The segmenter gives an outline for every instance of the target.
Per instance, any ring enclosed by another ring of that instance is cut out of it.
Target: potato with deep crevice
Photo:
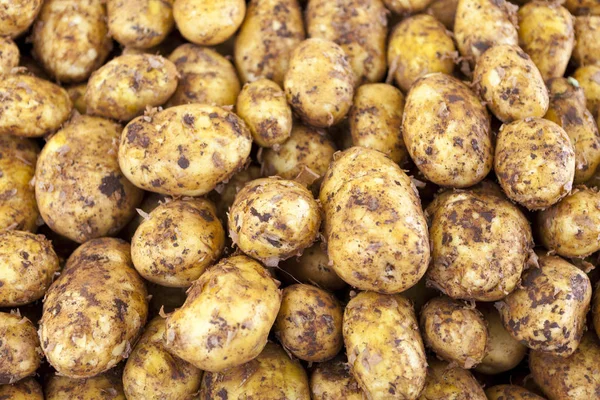
[[[42,386],[33,378],[25,378],[16,383],[11,385],[9,384],[0,385],[0,397],[9,400],[44,400],[44,396]]]
[[[593,116],[597,118],[600,116],[600,66],[593,65],[579,67],[574,73],[573,78],[577,81],[577,85],[583,89],[586,101],[586,106]]]
[[[8,1],[2,1],[0,9],[0,37],[4,37],[15,38],[25,32],[31,26],[38,14],[44,1],[42,0],[10,0]]]
[[[445,400],[449,399],[462,400],[487,400],[484,390],[472,374],[468,371],[456,366],[434,359],[430,359],[425,386],[417,400]]]
[[[20,55],[19,49],[15,43],[10,38],[0,37],[0,74],[6,74],[11,73],[13,69],[19,65]]]
[[[310,377],[310,388],[313,400],[364,400],[364,393],[361,389],[351,373],[350,366],[341,357],[337,357],[327,362],[320,363],[314,368]]]
[[[533,393],[528,390],[516,385],[497,385],[486,389],[485,393],[486,393],[488,400],[544,400],[544,398]]]
[[[173,6],[173,14],[177,27],[180,32],[186,39],[195,44],[208,46],[215,45],[222,43],[234,35],[238,28],[243,22],[246,11],[246,2],[243,0],[175,0]]]
[[[85,379],[75,379],[58,375],[51,376],[47,381],[45,387],[45,392],[46,400],[62,400],[66,399],[89,400],[126,400],[120,375],[113,371]]]
[[[43,354],[40,348],[40,344],[34,324],[29,320],[17,314],[11,314],[0,311],[0,355],[0,385],[12,383],[16,382],[30,375],[34,374],[41,363]]]
[[[107,0],[107,7],[108,27],[112,37],[122,45],[140,49],[146,49],[160,44],[167,36],[174,26],[174,22],[172,9],[174,0]]]
[[[572,55],[573,59],[579,66],[594,65],[600,66],[600,44],[597,37],[600,35],[600,15],[587,15],[587,16],[574,17],[575,36],[576,40]]]

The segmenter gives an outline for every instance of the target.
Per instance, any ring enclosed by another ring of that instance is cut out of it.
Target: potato
[[[250,153],[252,141],[250,132],[243,121],[237,115],[218,107],[196,104],[188,104],[169,108],[150,117],[139,117],[130,122],[123,131],[119,148],[119,163],[123,172],[132,183],[143,189],[159,193],[173,195],[199,196],[210,192],[219,183],[228,179],[238,171],[243,169]]]
[[[220,372],[205,372],[200,393],[200,400],[225,399],[237,399],[246,398],[250,399],[273,400],[287,399],[294,400],[310,400],[310,391],[306,373],[298,361],[289,357],[280,346],[272,343],[267,343],[263,351],[254,359],[242,365]]]
[[[0,4],[2,5],[0,12],[0,37],[6,36],[10,38],[15,38],[28,30],[31,25],[37,16],[44,0],[11,0],[9,1],[4,1]]]
[[[386,64],[385,51],[387,32],[387,11],[381,0],[343,0],[339,1],[319,0],[310,0],[307,5],[306,12],[306,24],[309,37],[329,40],[339,44],[346,54],[354,74],[356,86],[371,82],[378,82],[383,79],[386,71]]]
[[[0,350],[1,357],[0,360],[0,385],[9,384],[16,382],[26,377],[35,373],[36,369],[40,366],[42,358],[42,353],[40,349],[40,342],[37,335],[36,328],[30,320],[19,315],[0,312]]]
[[[504,326],[514,338],[532,349],[546,352],[559,357],[568,357],[577,349],[585,327],[585,317],[589,307],[592,291],[589,279],[583,271],[559,257],[545,255],[538,258],[540,267],[530,269],[523,274],[522,285],[497,304]]]
[[[569,10],[571,14],[576,15],[600,15],[600,2],[597,0],[566,0],[564,6]]]
[[[242,254],[224,259],[201,275],[190,288],[187,299],[183,306],[169,315],[166,321],[165,344],[168,352],[187,361],[205,371],[217,372],[229,368],[240,366],[258,356],[267,342],[268,335],[279,310],[281,298],[277,283],[259,263]]]
[[[45,388],[46,400],[80,399],[83,400],[127,400],[123,391],[123,385],[119,376],[114,373],[111,372],[85,379],[74,379],[67,377],[56,375],[52,376],[47,382]]]
[[[529,358],[529,365],[534,380],[542,389],[549,400],[585,400],[597,397],[600,384],[600,378],[597,361],[600,356],[600,347],[597,336],[589,332],[584,335],[578,349],[569,357],[565,358],[555,354],[538,351],[532,351]]]
[[[187,43],[176,48],[169,56],[169,60],[174,63],[180,76],[176,91],[167,103],[167,107],[191,103],[197,103],[221,106],[235,104],[237,98],[241,88],[235,68],[230,61],[212,49],[201,47]]]
[[[227,214],[234,201],[237,194],[248,182],[261,177],[261,171],[259,167],[251,165],[247,168],[237,173],[230,178],[227,183],[222,184],[218,189],[220,193],[215,190],[209,198],[213,199],[217,209],[217,214],[224,224],[227,222]]]
[[[120,170],[117,159],[118,138],[121,130],[121,126],[109,120],[90,116],[76,116],[47,142],[40,154],[36,170],[35,183],[36,197],[41,216],[52,230],[74,241],[81,243],[93,238],[114,235],[134,216],[135,209],[142,199],[143,193],[128,181]]]
[[[201,198],[190,200],[176,200],[160,205],[150,213],[147,219],[140,224],[131,240],[131,253],[133,264],[142,277],[152,282],[169,287],[189,287],[205,270],[219,259],[222,253],[225,241],[225,235],[223,227],[217,216],[215,206],[210,201]]]
[[[305,122],[316,127],[327,127],[337,124],[345,117],[351,106],[354,93],[354,84],[355,78],[353,72],[342,48],[333,42],[324,39],[312,38],[304,41],[297,46],[291,54],[288,69],[285,75],[283,84],[287,99],[293,109],[301,118]]]
[[[454,26],[456,13],[458,4],[458,0],[434,0],[429,6],[426,11],[426,13],[434,17],[443,24],[446,28],[450,30],[454,30]]]
[[[350,129],[352,137],[352,143],[356,146],[360,146],[374,149],[384,153],[397,163],[402,165],[408,158],[408,153],[402,137],[402,117],[404,110],[405,100],[401,91],[391,85],[379,83],[361,85],[356,91],[349,117]]]
[[[310,389],[313,400],[364,400],[364,394],[358,385],[350,370],[350,366],[339,357],[328,362],[320,363],[314,368],[310,377]]]
[[[407,92],[418,78],[430,73],[440,72],[451,75],[454,69],[456,49],[450,33],[446,29],[443,24],[430,15],[420,14],[406,19],[396,26],[391,34],[389,42],[387,56],[391,71],[396,82],[403,91]]]
[[[34,188],[29,184],[35,173],[35,169],[39,148],[35,142],[29,139],[6,135],[0,135],[0,200],[0,230],[9,229],[25,230],[34,232],[37,228],[37,222],[39,215],[36,202]]]
[[[246,4],[244,0],[174,0],[173,9],[173,14],[175,21],[180,32],[186,39],[195,44],[209,46],[219,44],[224,42],[232,36],[243,22],[246,11]]]
[[[4,385],[0,385],[0,397],[9,400],[44,400],[44,397],[41,385],[33,378],[27,378],[11,385],[8,384]]]
[[[537,210],[546,208],[556,203],[571,191],[575,168],[575,153],[569,137],[561,127],[550,121],[539,118],[526,118],[502,126],[497,136],[494,164],[494,168],[500,184],[509,198],[531,210]]]
[[[407,97],[403,118],[403,138],[409,153],[418,168],[428,180],[439,185],[460,188],[472,186],[484,179],[493,166],[493,145],[489,114],[474,93],[463,83],[448,75],[437,73],[420,78],[413,86]]]
[[[325,211],[325,235],[327,239],[327,251],[334,270],[344,281],[361,290],[372,290],[383,293],[397,293],[405,290],[416,284],[425,273],[430,257],[430,250],[426,224],[416,189],[411,180],[394,162],[378,151],[354,146],[340,155],[331,165],[321,186],[320,199]]]
[[[343,336],[350,366],[356,380],[367,396],[372,399],[385,399],[392,398],[415,399],[424,387],[427,367],[424,349],[413,308],[409,300],[399,295],[385,295],[372,292],[361,292],[349,301],[345,309],[343,323]]]
[[[573,76],[579,86],[583,89],[585,96],[587,109],[591,112],[594,117],[600,116],[600,66],[593,65],[578,67]]]
[[[71,86],[66,89],[75,110],[81,114],[85,114],[87,111],[87,105],[85,99],[85,94],[87,87],[87,83],[84,83]]]
[[[88,241],[77,249],[70,257],[61,275],[52,285],[46,294],[39,332],[42,348],[49,362],[59,374],[72,378],[89,378],[108,370],[127,357],[142,330],[147,318],[148,308],[147,292],[144,283],[131,264],[129,244],[119,239],[103,238]]]
[[[461,368],[435,359],[430,359],[427,371],[427,378],[424,389],[417,400],[444,400],[448,399],[465,400],[487,400],[483,389],[470,372]]]
[[[3,112],[0,121],[0,135],[12,135],[26,137],[39,137],[56,131],[69,116],[72,109],[72,104],[67,92],[63,88],[42,79],[27,75],[8,74],[1,77],[0,84],[0,91],[3,95],[0,99],[0,104]]]
[[[513,385],[499,385],[488,388],[485,392],[487,396],[488,400],[544,400],[543,398],[519,386]]]
[[[123,379],[124,391],[128,400],[176,400],[190,398],[199,391],[202,376],[202,372],[190,364],[168,353],[163,346],[163,338],[165,330],[165,320],[159,316],[148,323],[143,334],[133,350],[125,366],[123,373]]]
[[[600,66],[600,44],[598,41],[598,37],[600,34],[600,15],[596,15],[592,16],[583,16],[575,17],[575,23],[574,21],[576,43],[573,52],[573,59],[579,66],[594,65]]]
[[[290,136],[292,128],[292,111],[285,98],[285,94],[279,85],[274,82],[267,79],[261,78],[262,79],[246,84],[237,99],[236,107],[236,111],[241,118],[246,122],[252,134],[254,140],[259,146],[266,147],[275,147],[285,142]]]
[[[160,44],[167,36],[174,27],[174,21],[172,8],[174,0],[107,0],[107,6],[108,26],[111,36],[123,46],[130,46],[135,48],[146,49]]]
[[[0,37],[0,74],[6,74],[11,73],[11,71],[19,65],[20,55],[19,49],[15,43],[10,38],[6,38]],[[1,15],[0,18],[1,21]]]
[[[414,14],[424,10],[433,1],[431,0],[383,0],[383,2],[388,9],[394,13],[398,14],[402,16],[410,14]]]
[[[33,51],[47,72],[60,82],[80,82],[85,80],[104,63],[112,48],[112,42],[108,31],[106,9],[104,0],[89,0],[81,2],[73,2],[69,0],[45,0],[40,13],[34,25],[32,33]]]

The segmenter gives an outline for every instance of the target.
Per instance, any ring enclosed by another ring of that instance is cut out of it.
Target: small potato
[[[454,29],[455,18],[458,4],[458,0],[434,0],[429,6],[426,11],[426,13],[434,17],[443,24],[448,29],[453,31]]]
[[[519,386],[513,385],[499,385],[488,388],[485,392],[487,396],[488,400],[544,400],[544,398],[537,395]]]
[[[343,346],[342,329],[343,308],[334,295],[313,286],[304,284],[296,284],[286,287],[283,291],[281,307],[274,326],[274,333],[284,347],[299,359],[311,362],[323,362],[336,356]]]
[[[33,27],[32,39],[34,52],[46,71],[52,75],[56,80],[63,82],[80,82],[86,80],[91,74],[103,64],[112,49],[112,42],[108,31],[106,9],[104,0],[91,0],[74,2],[70,0],[45,0],[40,13]]]
[[[397,398],[406,399],[415,399],[424,387],[427,367],[424,349],[413,308],[409,300],[399,295],[385,295],[372,292],[361,292],[349,301],[346,307],[343,322],[343,335],[349,363],[356,380],[368,398],[377,399]]]
[[[483,180],[492,168],[493,162],[493,144],[489,114],[475,94],[462,82],[446,74],[436,73],[421,78],[413,85],[407,97],[403,118],[403,139],[409,153],[418,168],[428,180],[438,185],[459,188],[469,187]]]
[[[15,38],[23,33],[27,31],[37,16],[42,6],[43,0],[10,0],[0,2],[0,37],[6,36],[10,38]]]
[[[220,182],[225,181],[244,168],[251,150],[252,141],[250,132],[243,121],[236,115],[219,107],[197,104],[188,104],[169,108],[150,117],[139,117],[130,122],[123,131],[119,148],[119,163],[123,172],[132,183],[143,189],[158,193],[180,196],[200,196],[213,190]]]
[[[159,316],[150,321],[146,327],[144,332],[128,359],[123,372],[123,384],[125,394],[128,400],[174,400],[189,399],[199,391],[202,376],[202,372],[190,364],[168,353],[164,347],[163,340],[165,329],[165,320]]]
[[[570,12],[572,14],[577,16],[582,15],[600,15],[600,2],[597,0],[566,0],[564,5]]]
[[[293,109],[301,118],[305,122],[316,127],[329,127],[338,123],[345,117],[351,106],[354,93],[354,75],[343,49],[333,42],[324,39],[312,38],[304,41],[297,46],[291,54],[289,64],[284,80],[284,88],[287,98]]]
[[[235,68],[230,61],[212,49],[186,43],[176,48],[169,56],[169,60],[174,63],[180,76],[176,91],[167,103],[167,107],[191,103],[197,103],[220,106],[235,104],[241,88]]]
[[[313,400],[364,400],[364,394],[358,385],[351,372],[349,365],[340,358],[335,359],[324,363],[319,363],[314,369],[310,378],[310,389]]]
[[[11,384],[35,373],[41,362],[43,353],[40,348],[40,342],[37,335],[36,328],[30,320],[19,315],[0,312],[0,355],[0,385]]]
[[[85,94],[87,87],[87,83],[84,83],[72,86],[71,86],[66,89],[75,110],[81,114],[86,114],[87,110],[87,107],[85,99]]]
[[[89,241],[82,245],[71,255],[60,277],[55,281],[47,292],[42,315],[39,334],[43,349],[49,363],[63,376],[73,378],[90,378],[112,368],[129,355],[132,343],[135,343],[146,322],[148,310],[147,292],[144,283],[131,264],[129,244],[119,239],[103,238]]]
[[[218,188],[218,193],[216,189],[209,198],[213,199],[217,209],[217,214],[224,224],[227,222],[227,214],[236,197],[237,193],[249,182],[261,177],[261,168],[252,165],[247,168],[233,175],[228,181]]]
[[[11,73],[11,71],[19,65],[20,55],[19,49],[15,43],[9,38],[0,37],[0,74],[6,74]],[[1,15],[0,18],[1,21]]]
[[[387,58],[395,80],[398,86],[406,93],[417,79],[427,74],[439,72],[451,75],[454,69],[456,54],[456,50],[453,39],[442,23],[430,15],[420,14],[406,19],[396,26],[391,34],[388,47]]]
[[[502,126],[497,136],[494,167],[499,182],[507,196],[512,200],[531,210],[537,210],[546,208],[556,203],[571,191],[575,170],[575,153],[569,137],[561,127],[550,121],[539,118],[526,118]]]
[[[120,375],[112,372],[108,372],[100,375],[85,379],[73,379],[68,377],[56,375],[52,376],[46,383],[45,390],[46,400],[63,400],[67,399],[96,400],[126,400]]]
[[[600,66],[592,65],[580,67],[575,71],[573,76],[577,82],[578,85],[583,89],[586,100],[586,106],[593,116],[597,118],[600,116]]]
[[[417,400],[445,400],[449,399],[464,400],[487,400],[484,390],[470,372],[459,367],[451,365],[438,360],[430,359],[427,371],[427,377],[425,386]]]
[[[224,248],[225,236],[223,227],[217,216],[215,207],[210,201],[201,198],[190,200],[175,200],[159,206],[150,213],[147,219],[140,224],[131,241],[131,252],[133,264],[142,277],[152,282],[169,287],[189,287],[207,268],[215,263],[220,257]]]
[[[246,12],[246,4],[245,0],[174,0],[173,9],[173,14],[177,27],[182,35],[191,42],[199,45],[210,46],[222,43],[231,37],[242,23]]]
[[[402,16],[410,14],[415,14],[427,8],[432,1],[433,0],[383,0],[383,2],[388,9],[394,13]]]
[[[600,43],[598,40],[600,33],[600,15],[588,16],[583,16],[575,17],[575,23],[574,21],[576,43],[573,52],[573,59],[579,66],[594,65],[600,66]]]
[[[525,272],[522,279],[521,286],[496,305],[500,312],[504,327],[508,330],[513,337],[532,349],[546,352],[559,357],[568,357],[577,349],[585,328],[585,317],[589,308],[592,291],[590,281],[585,273],[566,261],[557,256],[540,256],[539,261],[539,268],[532,268]]]
[[[246,122],[252,134],[254,140],[259,146],[266,147],[274,147],[283,143],[290,137],[292,126],[292,111],[285,98],[285,94],[279,85],[274,82],[267,79],[259,79],[259,80],[246,84],[237,99],[236,107],[236,111],[241,118]]]
[[[263,351],[254,359],[242,365],[220,372],[205,372],[200,393],[200,400],[227,399],[240,399],[245,398],[249,399],[272,400],[288,399],[293,400],[310,400],[310,391],[307,376],[301,364],[287,355],[281,347],[273,343],[267,343]]]
[[[269,332],[275,320],[280,307],[281,297],[277,282],[271,277],[268,271],[257,262],[242,254],[224,259],[201,275],[192,285],[185,304],[168,316],[166,322],[165,345],[168,352],[185,360],[204,371],[215,372],[242,365],[258,356],[267,342]]]
[[[14,384],[10,385],[8,384],[0,385],[0,399],[15,400],[44,400],[44,396],[41,385],[33,378],[26,378]]]
[[[140,49],[146,49],[160,44],[167,36],[174,27],[174,21],[172,8],[174,0],[107,0],[107,6],[108,26],[111,36],[123,46],[129,46]]]

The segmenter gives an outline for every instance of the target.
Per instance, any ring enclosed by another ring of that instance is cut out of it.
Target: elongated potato
[[[341,358],[337,358],[327,362],[317,364],[310,377],[310,389],[313,400],[364,400],[364,394],[358,385],[350,370],[350,366]]]
[[[487,400],[483,389],[470,372],[461,368],[435,359],[430,359],[427,371],[427,377],[424,389],[417,400],[444,400],[448,399],[467,400]]]
[[[448,29],[453,31],[458,3],[458,0],[434,0],[429,6],[426,11],[426,13],[434,17],[443,24]]]
[[[600,15],[578,16],[576,17],[574,22],[576,42],[573,51],[573,59],[579,66],[592,65],[600,66],[600,44],[598,40],[598,36],[600,33]]]
[[[127,400],[123,391],[123,386],[120,375],[111,371],[100,375],[85,379],[77,379],[56,375],[52,376],[46,383],[45,392],[46,400],[80,399],[83,400]]]
[[[417,13],[427,8],[427,7],[433,0],[383,0],[386,7],[391,11],[402,16]]]
[[[165,39],[172,29],[174,25],[174,21],[172,8],[174,0],[107,0],[107,7],[108,27],[112,37],[124,46],[129,46],[140,49],[146,49],[158,45]]]
[[[593,116],[597,118],[600,114],[600,66],[593,65],[578,67],[573,76],[577,82],[578,85],[583,89],[586,100],[586,106]]]
[[[180,32],[186,39],[195,44],[208,46],[223,43],[233,35],[244,20],[246,9],[246,4],[244,0],[175,0],[173,6],[173,15],[178,28]]]
[[[485,392],[487,396],[488,400],[545,400],[541,397],[519,386],[513,385],[499,385],[488,388]]]
[[[35,327],[31,321],[19,315],[0,312],[0,350],[1,357],[0,358],[0,385],[13,383],[33,374],[40,365],[42,358],[42,353],[40,349],[40,342],[37,335]]]
[[[20,35],[28,29],[34,21],[40,10],[44,0],[11,0],[2,3],[2,7],[0,11],[0,37],[6,36],[10,38],[14,38]]]
[[[41,385],[33,378],[25,378],[14,384],[10,385],[8,384],[0,385],[0,398],[4,398],[8,400],[44,400],[44,396]]]
[[[0,74],[6,74],[11,73],[11,71],[19,65],[20,55],[19,49],[15,43],[10,38],[6,38],[0,37]]]

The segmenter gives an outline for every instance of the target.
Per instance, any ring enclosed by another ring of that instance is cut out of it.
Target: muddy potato
[[[445,400],[449,399],[458,400],[487,400],[483,389],[470,372],[459,367],[434,359],[430,359],[425,386],[417,400]]]
[[[577,16],[574,23],[576,43],[573,52],[573,59],[579,66],[594,65],[600,66],[600,44],[597,37],[600,35],[600,15]]]
[[[43,2],[43,0],[10,0],[0,2],[0,37],[6,36],[10,38],[14,38],[25,32],[32,24],[39,12]]]
[[[14,384],[10,385],[8,384],[0,385],[0,398],[11,400],[44,400],[44,397],[41,385],[33,378],[25,378]]]
[[[246,12],[246,2],[243,0],[175,0],[173,6],[173,15],[179,32],[188,40],[193,43],[200,45],[210,46],[222,43],[231,37],[242,23]]]
[[[41,362],[43,353],[41,351],[40,344],[35,327],[31,321],[17,314],[12,314],[0,312],[0,350],[1,357],[0,358],[0,385],[13,383],[35,373]]]
[[[108,26],[111,36],[123,46],[130,46],[135,48],[146,49],[157,45],[161,43],[171,31],[174,25],[173,13],[172,9],[174,0],[110,0],[106,2],[107,8]]]
[[[127,400],[123,391],[123,386],[120,375],[111,371],[103,374],[85,379],[73,379],[68,377],[56,375],[49,378],[45,387],[45,392],[46,400],[62,400],[66,399],[89,400]]]
[[[573,76],[579,86],[583,89],[585,95],[587,108],[595,118],[600,116],[600,66],[592,65],[579,67],[575,72]]]
[[[600,15],[600,2],[597,0],[565,0],[564,6],[574,15]]]
[[[354,93],[354,75],[347,58],[342,48],[333,42],[324,39],[312,38],[304,41],[297,46],[291,54],[288,69],[285,75],[283,84],[287,99],[293,109],[301,118],[304,122],[316,127],[327,127],[337,124],[345,117],[351,106]]]
[[[0,74],[6,74],[11,73],[11,71],[19,65],[20,55],[19,49],[15,43],[9,38],[0,37]],[[1,21],[1,15],[0,18]]]
[[[87,86],[86,82],[81,84],[71,86],[66,89],[75,110],[81,114],[85,114],[87,111],[87,107],[85,99],[85,94]]]
[[[233,203],[238,192],[249,182],[261,177],[261,168],[251,165],[247,168],[237,173],[230,178],[228,182],[219,187],[218,190],[213,191],[209,198],[213,199],[217,209],[217,214],[222,221],[226,224],[229,209]]]
[[[422,11],[428,7],[432,0],[383,0],[383,2],[388,9],[394,13],[402,16],[410,14],[414,14]]]
[[[404,142],[415,164],[427,179],[438,185],[458,188],[469,187],[483,180],[492,168],[493,162],[493,143],[489,115],[477,97],[466,85],[449,75],[438,73],[425,76],[414,83],[407,97],[403,118],[403,136]]]
[[[487,396],[488,400],[544,400],[544,398],[533,393],[526,389],[519,386],[513,385],[499,385],[488,388],[485,392]]]
[[[364,400],[364,394],[353,376],[349,364],[339,357],[327,362],[320,363],[314,368],[310,377],[310,389],[313,400]]]
[[[428,15],[431,15],[443,24],[446,28],[450,30],[454,30],[455,17],[458,4],[458,0],[434,0],[429,6],[426,11]]]

